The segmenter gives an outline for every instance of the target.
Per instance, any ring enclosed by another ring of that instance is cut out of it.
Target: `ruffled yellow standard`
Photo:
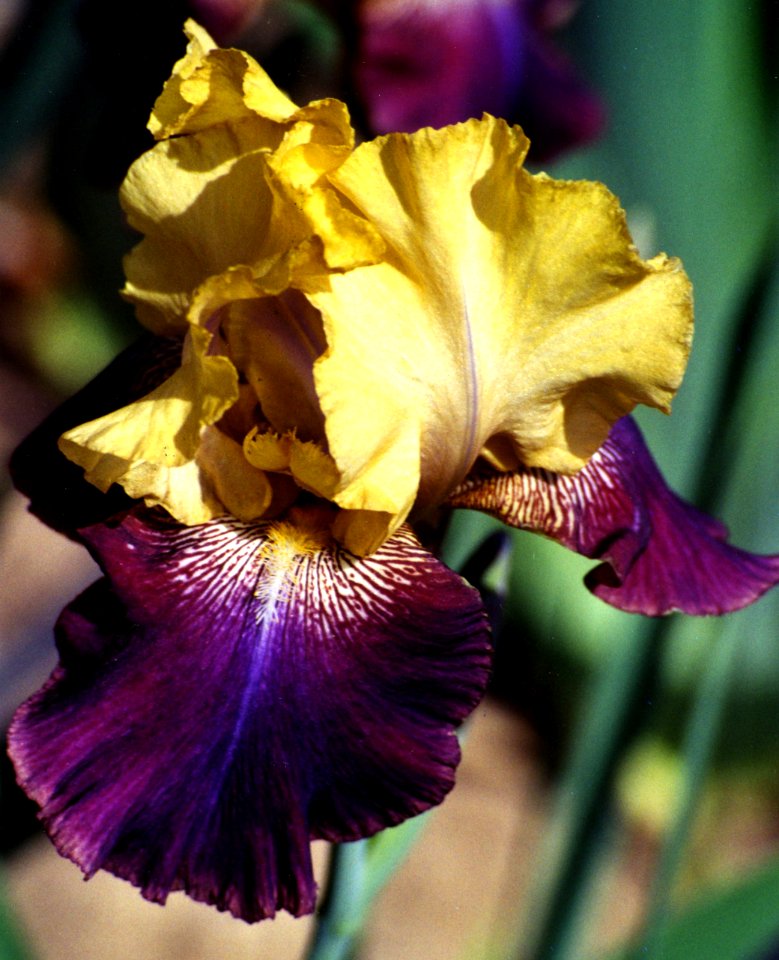
[[[155,333],[184,338],[182,367],[140,402],[66,433],[60,446],[103,490],[113,481],[188,525],[227,512],[245,519],[279,514],[303,491],[335,505],[334,535],[352,552],[374,552],[410,516],[423,515],[445,500],[481,456],[498,469],[539,466],[560,473],[576,473],[603,443],[612,424],[639,402],[667,410],[687,362],[692,326],[691,287],[678,261],[660,255],[646,262],[637,255],[617,200],[599,183],[557,181],[522,168],[528,144],[521,130],[488,116],[444,129],[383,137],[356,147],[344,104],[326,99],[298,109],[246,53],[218,49],[201,29],[189,23],[189,47],[155,106],[149,127],[160,142],[132,166],[121,194],[130,221],[144,236],[126,262],[126,296],[136,304],[140,320]]]
[[[316,365],[315,379],[325,417],[330,450],[344,477],[335,502],[349,510],[383,511],[391,517],[383,538],[403,520],[414,502],[422,509],[441,502],[464,477],[480,454],[497,467],[537,466],[568,474],[581,468],[606,438],[610,425],[640,402],[667,410],[683,374],[692,337],[691,286],[678,261],[661,255],[645,263],[636,255],[618,201],[599,183],[556,181],[521,168],[529,144],[521,131],[489,116],[453,127],[385,137],[361,146],[330,178],[382,235],[388,250],[381,262],[329,277],[309,298],[322,312],[329,349]],[[353,549],[365,553],[377,544],[345,536]]]

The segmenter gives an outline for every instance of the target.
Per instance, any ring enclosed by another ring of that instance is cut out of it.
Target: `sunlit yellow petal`
[[[398,520],[393,514],[375,510],[340,510],[333,525],[333,536],[351,552],[358,556],[366,556],[377,550],[398,528]]]
[[[193,462],[199,448],[202,429],[218,420],[238,398],[237,376],[232,364],[226,357],[205,355],[210,335],[204,330],[193,328],[181,367],[166,381],[145,397],[117,411],[69,430],[60,438],[59,445],[65,455],[84,469],[86,478],[105,492],[112,483],[120,483],[130,495],[163,505],[171,514],[184,522],[200,522],[192,519],[198,500],[213,499],[211,492],[203,494],[199,471],[192,468],[170,475],[171,469],[184,467]],[[203,508],[213,516],[213,503]]]
[[[196,461],[189,461],[181,465],[168,467],[144,462],[129,463],[120,482],[126,493],[133,498],[142,499],[148,507],[161,506],[182,523],[189,525],[204,523],[226,513],[226,509],[217,495],[209,478]]]
[[[363,218],[356,215],[345,206],[332,190],[317,189],[309,192],[300,202],[300,207],[308,218],[314,232],[324,245],[324,259],[327,267],[333,270],[344,270],[377,262],[384,252],[385,244],[373,226]],[[300,286],[305,289],[301,272]]]
[[[185,332],[196,290],[226,271],[246,268],[262,293],[276,294],[291,286],[301,287],[327,273],[378,261],[384,246],[374,226],[346,206],[326,177],[350,156],[355,140],[345,104],[335,99],[318,100],[300,109],[278,90],[258,64],[242,51],[218,49],[206,32],[190,21],[187,26],[188,48],[156,104],[149,126],[160,142],[133,164],[122,187],[121,198],[129,223],[145,237],[126,259],[125,296],[136,304],[139,320],[156,333],[166,335]]]
[[[302,441],[294,436],[290,451],[290,472],[299,486],[325,499],[332,499],[341,479],[338,469],[330,456],[316,442]]]
[[[354,135],[346,105],[338,100],[329,98],[313,102],[290,115],[285,134],[274,162],[274,168],[291,185],[297,188],[310,187],[323,175],[335,169],[348,157],[354,146]]]
[[[261,126],[249,122],[235,126],[222,126],[209,131],[160,143],[133,164],[122,187],[121,199],[130,223],[146,237],[125,259],[125,296],[138,304],[138,319],[157,333],[186,329],[185,315],[195,289],[207,279],[237,265],[248,265],[262,276],[295,245],[311,234],[307,219],[293,210],[282,208],[267,182],[267,157],[272,141]]]
[[[184,331],[195,290],[226,271],[245,268],[258,285],[253,294],[278,292],[328,272],[378,260],[384,246],[374,227],[346,207],[324,176],[348,156],[353,135],[344,106],[336,101],[320,101],[294,115],[289,125],[279,125],[251,116],[241,122],[226,123],[159,143],[131,166],[122,188],[121,199],[129,221],[145,237],[125,259],[126,284],[123,295],[137,304],[138,319],[153,331],[164,335]]]
[[[312,231],[323,243],[326,265],[332,269],[346,269],[359,265],[376,262],[383,252],[384,244],[373,225],[346,208],[342,200],[324,178],[348,158],[353,146],[353,133],[345,105],[335,100],[321,100],[313,103],[296,114],[292,125],[268,162],[280,190],[287,198],[293,208],[300,211],[308,220]]]
[[[241,51],[219,49],[205,30],[189,19],[184,29],[189,41],[186,54],[174,67],[173,73],[156,103],[148,125],[156,139],[199,131],[220,123],[242,120],[250,116],[259,116],[275,122],[283,122],[297,110],[297,106],[276,87],[262,68],[247,54]]]
[[[315,366],[315,382],[325,416],[329,449],[344,478],[335,501],[348,509],[386,511],[400,519],[418,493],[420,506],[436,504],[464,475],[487,444],[496,456],[516,455],[522,462],[566,473],[579,469],[605,438],[612,422],[640,402],[666,409],[682,377],[691,338],[690,286],[678,262],[661,256],[643,263],[633,249],[618,202],[601,184],[553,181],[521,169],[527,143],[520,131],[487,117],[442,130],[391,136],[361,145],[330,179],[378,229],[387,243],[385,262],[334,275],[309,297],[322,312],[329,349]]]

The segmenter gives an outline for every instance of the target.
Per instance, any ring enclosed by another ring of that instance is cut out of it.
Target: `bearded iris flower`
[[[779,580],[779,557],[758,557],[727,545],[723,527],[668,491],[627,413],[640,402],[666,411],[686,366],[692,327],[691,288],[679,262],[662,254],[644,262],[633,248],[618,201],[600,184],[558,181],[524,171],[525,136],[490,116],[442,129],[384,137],[355,147],[344,104],[327,99],[299,108],[243,52],[218,49],[198,26],[188,23],[189,46],[155,106],[149,126],[158,141],[130,170],[121,193],[129,221],[144,237],[126,261],[126,293],[150,333],[37,431],[17,452],[12,469],[36,513],[89,548],[106,575],[67,607],[56,627],[61,662],[46,685],[18,710],[9,739],[20,782],[35,800],[56,847],[90,875],[102,867],[133,882],[153,901],[179,889],[247,920],[314,910],[310,841],[360,839],[439,803],[452,786],[459,753],[455,730],[484,692],[489,660],[488,627],[479,594],[435,557],[424,536],[453,507],[480,509],[603,561],[588,577],[593,592],[622,609],[648,614],[725,612],[746,605]]]

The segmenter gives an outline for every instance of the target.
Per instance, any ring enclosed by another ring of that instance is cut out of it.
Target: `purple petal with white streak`
[[[779,582],[779,556],[760,556],[727,544],[727,528],[680,498],[667,487],[634,422],[625,417],[614,426],[606,442],[579,474],[565,477],[536,469],[522,469],[513,473],[473,475],[450,498],[450,505],[482,510],[513,526],[545,534],[580,554],[606,561],[588,574],[584,581],[595,595],[622,610],[656,616],[676,610],[696,615],[717,615],[743,608]]]
[[[479,594],[422,548],[405,527],[372,556],[359,560],[332,543],[307,554],[273,553],[273,524],[243,524],[228,518],[190,529],[141,509],[114,525],[98,525],[81,532],[108,574],[65,610],[57,627],[61,662],[48,684],[19,709],[9,737],[21,785],[42,807],[42,817],[58,849],[90,875],[102,867],[137,884],[146,898],[161,902],[177,888],[249,921],[273,916],[278,908],[299,915],[314,910],[316,891],[310,859],[309,839],[351,840],[366,836],[439,803],[452,786],[459,753],[454,728],[476,704],[487,680],[488,632]]]

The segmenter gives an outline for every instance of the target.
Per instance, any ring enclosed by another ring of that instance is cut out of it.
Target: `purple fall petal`
[[[58,848],[90,875],[102,867],[137,884],[146,898],[161,902],[177,888],[252,922],[281,909],[299,915],[314,910],[316,890],[310,860],[309,839],[354,840],[414,815],[441,801],[452,785],[459,752],[454,728],[477,703],[487,679],[488,629],[478,594],[428,553],[405,527],[370,558],[358,559],[331,543],[307,554],[288,552],[277,525],[221,520],[190,529],[141,510],[116,525],[99,525],[82,532],[108,575],[75,600],[57,624],[61,663],[45,687],[18,710],[9,739],[21,784],[42,807],[42,817]]]
[[[665,483],[632,419],[623,417],[613,428],[606,442],[584,469],[574,476],[563,476],[536,469],[523,469],[514,473],[473,475],[451,496],[450,505],[483,510],[512,526],[526,528],[547,535],[580,554],[607,561],[589,573],[584,581],[596,596],[623,610],[655,616],[676,610],[697,615],[722,614],[746,606],[779,581],[779,556],[759,556],[727,544],[727,528],[675,495]]]

